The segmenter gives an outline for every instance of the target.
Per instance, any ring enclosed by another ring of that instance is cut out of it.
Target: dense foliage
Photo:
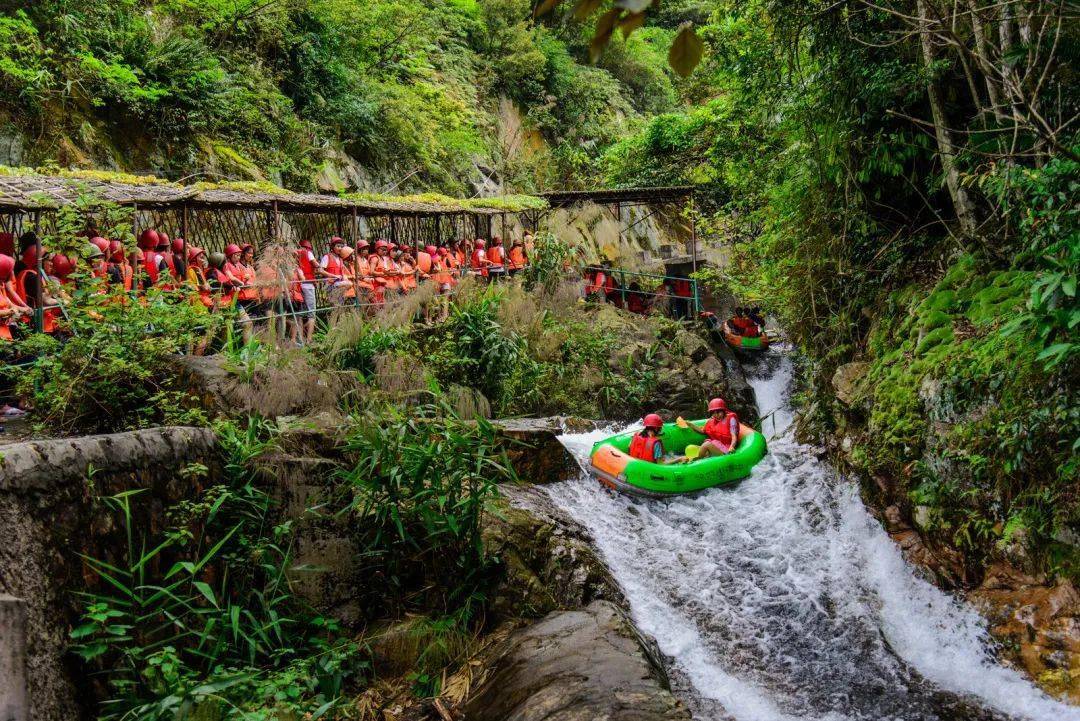
[[[364,165],[365,190],[433,189],[458,195],[493,176],[526,191],[540,184],[579,185],[599,153],[646,114],[671,109],[676,101],[675,83],[667,62],[668,48],[683,15],[673,10],[657,16],[628,38],[616,34],[598,67],[588,64],[594,20],[579,21],[558,12],[534,23],[529,0],[302,0],[295,2],[211,0],[111,0],[93,3],[53,0],[26,4],[0,1],[0,126],[8,120],[34,141],[23,164],[121,165],[174,177],[191,175],[194,166],[204,167],[213,178],[266,179],[297,189],[312,189],[317,179],[332,186],[356,183],[343,151]]]
[[[160,502],[131,491],[99,500],[116,514],[127,542],[118,557],[85,559],[95,583],[83,596],[83,622],[72,630],[73,648],[100,676],[104,686],[100,718],[155,720],[193,717],[268,719],[299,713],[322,715],[339,700],[346,687],[362,681],[370,668],[356,643],[342,637],[335,622],[319,615],[292,594],[288,574],[293,571],[294,520],[280,519],[275,503],[258,479],[258,459],[275,446],[270,426],[253,418],[244,429],[229,423],[218,426],[218,440],[224,456],[224,478],[166,510],[168,528],[152,532],[145,510]],[[198,483],[207,468],[194,467],[183,473],[188,483]]]
[[[1080,526],[1080,499],[1075,495],[1078,387],[1080,243],[1077,115],[1080,37],[1066,7],[1040,2],[947,4],[920,0],[912,2],[715,2],[703,33],[709,52],[685,92],[693,107],[657,116],[606,151],[601,161],[609,182],[625,185],[695,183],[699,189],[699,232],[732,248],[730,264],[704,274],[716,287],[765,304],[813,361],[811,398],[822,398],[837,367],[853,359],[870,363],[859,407],[837,415],[820,402],[812,424],[824,441],[834,432],[856,438],[855,460],[864,470],[894,478],[943,539],[968,551],[976,569],[986,556],[1021,540],[1045,568],[1062,569],[1057,542]]]

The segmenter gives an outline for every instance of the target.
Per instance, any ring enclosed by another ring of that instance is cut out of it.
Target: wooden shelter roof
[[[0,174],[0,210],[15,211],[48,210],[77,203],[81,197],[90,196],[98,200],[148,209],[167,209],[181,205],[209,209],[253,209],[274,207],[275,202],[280,212],[309,213],[355,213],[366,216],[387,215],[437,215],[450,214],[493,215],[518,212],[505,207],[497,198],[490,207],[481,200],[454,202],[419,202],[407,199],[357,199],[326,195],[267,191],[238,184],[234,187],[224,186],[185,186],[148,177],[124,176],[127,181],[109,178],[108,174],[91,172],[56,175],[29,173]]]

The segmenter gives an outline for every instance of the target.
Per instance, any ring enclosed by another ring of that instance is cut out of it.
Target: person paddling
[[[708,409],[711,415],[708,421],[702,427],[680,418],[678,423],[707,437],[701,445],[697,458],[701,459],[717,455],[724,455],[733,451],[739,440],[739,422],[736,414],[728,410],[725,401],[721,398],[714,398],[709,402]]]

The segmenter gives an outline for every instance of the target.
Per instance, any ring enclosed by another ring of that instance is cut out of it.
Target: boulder
[[[552,613],[536,624],[513,633],[486,657],[477,685],[462,709],[469,721],[592,721],[596,719],[618,719],[622,721],[664,721],[690,718],[690,713],[671,695],[666,677],[656,661],[655,651],[641,639],[633,627],[615,605],[606,601],[595,601],[583,609]]]
[[[860,383],[869,370],[869,362],[856,361],[840,365],[834,373],[831,381],[837,397],[841,402],[848,406],[852,405],[858,400]]]
[[[581,607],[598,598],[623,602],[622,593],[606,566],[591,547],[588,532],[555,506],[543,491],[534,487],[502,485],[500,489],[502,498],[485,518],[482,534],[485,546],[500,565],[501,575],[491,593],[491,612],[496,618],[537,617],[553,611]]]
[[[1005,563],[998,562],[988,566],[982,585],[969,594],[969,598],[990,621],[991,632],[1017,663],[1048,693],[1073,703],[1080,703],[1080,594],[1072,583],[1065,579],[1052,582],[1043,577],[1026,574]]]
[[[596,427],[595,422],[558,416],[542,418],[504,419],[491,421],[505,440],[503,447],[516,473],[521,480],[542,484],[561,481],[576,477],[581,470],[574,456],[563,446],[558,437],[567,432],[580,432]]]

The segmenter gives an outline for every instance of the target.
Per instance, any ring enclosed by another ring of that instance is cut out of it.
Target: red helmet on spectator
[[[438,248],[438,254],[441,256],[445,256],[449,255],[449,249],[445,247],[442,247]]]
[[[650,428],[656,430],[661,430],[663,427],[663,420],[658,414],[650,413],[644,417],[643,422],[645,428]]]
[[[713,398],[708,405],[708,410],[710,413],[720,411],[726,411],[727,407],[725,401],[721,398]]]
[[[330,238],[330,246],[332,247],[336,245],[344,245],[345,241],[340,237],[334,236]]]
[[[102,237],[92,237],[89,242],[98,248],[103,253],[107,253],[109,249],[110,245],[109,241]]]
[[[186,241],[182,238],[178,237],[171,240],[171,247],[173,252],[179,254],[183,253]]]
[[[313,251],[313,245],[311,240],[304,239],[299,242],[299,247],[304,248],[310,251]]]
[[[378,239],[375,244],[375,248],[378,249],[389,248],[390,244],[384,239]]]
[[[140,250],[155,250],[159,241],[159,234],[153,229],[147,228],[139,236],[137,245]]]
[[[499,236],[493,236],[492,239],[492,244],[494,245],[498,245],[502,243],[502,238]]]
[[[238,254],[242,252],[241,248],[237,245],[233,243],[229,243],[225,248],[224,253],[227,258],[235,254]]]
[[[53,274],[60,279],[64,279],[74,271],[75,265],[72,259],[65,255],[61,254],[55,254],[52,256]]]
[[[487,242],[482,239],[477,239],[475,242],[475,247],[479,249],[485,248],[486,247],[486,243]]]
[[[111,261],[116,262],[122,261],[124,257],[124,248],[122,243],[117,240],[110,240],[108,248],[108,256]]]
[[[359,250],[369,247],[370,243],[364,239],[359,239],[356,244],[356,249]]]
[[[156,250],[169,250],[171,241],[167,233],[163,231],[158,231],[158,241],[157,245]]]
[[[424,251],[430,255],[435,255],[438,251],[437,247],[429,244],[425,246]]]
[[[189,246],[187,254],[188,262],[191,263],[195,262],[200,255],[204,255],[206,253],[203,249],[192,246]]]
[[[12,275],[15,263],[14,258],[8,255],[0,254],[0,281],[6,281],[10,279]]]

